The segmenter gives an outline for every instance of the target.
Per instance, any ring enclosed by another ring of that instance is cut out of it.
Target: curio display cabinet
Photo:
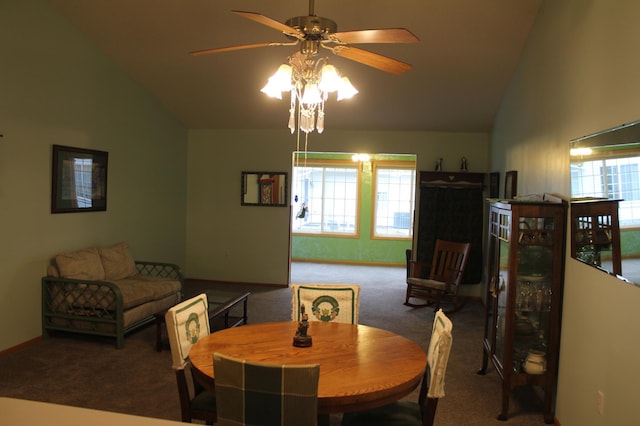
[[[565,246],[567,202],[546,194],[529,200],[491,200],[489,204],[489,219],[487,249],[487,283],[483,360],[479,374],[487,374],[490,362],[502,380],[501,409],[497,419],[506,421],[509,416],[509,406],[512,390],[517,387],[526,385],[533,386],[542,391],[544,421],[552,424],[554,420],[560,334]]]

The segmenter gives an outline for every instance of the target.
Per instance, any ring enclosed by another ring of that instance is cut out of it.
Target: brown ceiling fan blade
[[[330,35],[328,39],[337,43],[342,44],[373,43],[416,43],[420,40],[411,32],[404,28],[393,28],[389,29],[378,29],[338,32]]]
[[[247,19],[249,19],[274,29],[285,34],[286,35],[301,39],[305,36],[304,32],[299,29],[294,28],[268,17],[257,13],[243,11],[233,10],[232,12]]]
[[[340,45],[330,48],[336,55],[350,59],[383,71],[398,75],[403,73],[411,69],[411,65],[391,58],[361,49],[352,47]]]
[[[189,52],[190,55],[197,56],[217,53],[248,49],[264,47],[275,46],[290,46],[295,45],[299,42],[296,41],[291,43],[269,42],[240,45],[225,47],[202,50]]]

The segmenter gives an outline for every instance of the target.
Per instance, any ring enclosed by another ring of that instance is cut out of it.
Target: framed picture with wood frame
[[[52,180],[51,205],[51,213],[64,213],[98,211],[106,211],[107,205],[107,178],[108,152],[57,145],[53,145]]]
[[[506,171],[505,176],[504,199],[511,199],[516,197],[517,193],[517,171]]]

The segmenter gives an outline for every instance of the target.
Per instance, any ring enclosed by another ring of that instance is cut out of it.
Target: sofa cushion
[[[47,276],[59,278],[57,277],[60,277],[60,273],[56,265],[52,263],[47,266]]]
[[[149,283],[141,283],[134,280],[122,279],[124,280],[112,281],[120,290],[122,295],[123,309],[128,309],[154,300],[153,284]]]
[[[78,251],[58,254],[55,258],[61,277],[85,280],[101,280],[105,279],[105,273],[97,248],[89,248]]]
[[[147,288],[153,293],[153,300],[160,300],[172,294],[179,293],[181,290],[181,282],[175,279],[152,276],[141,274],[136,275],[122,280],[117,281],[117,284],[124,283],[129,283]]]
[[[122,242],[112,246],[100,248],[98,249],[104,270],[106,280],[118,280],[135,275],[137,272],[134,259],[130,251],[128,243]]]

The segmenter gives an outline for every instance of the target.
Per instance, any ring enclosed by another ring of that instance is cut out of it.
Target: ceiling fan
[[[410,69],[411,65],[379,54],[351,46],[351,44],[394,43],[415,43],[420,40],[406,28],[373,29],[338,32],[336,22],[327,18],[316,16],[314,12],[314,0],[309,0],[309,15],[290,18],[283,23],[258,13],[234,10],[232,12],[244,18],[249,19],[279,31],[293,41],[289,42],[265,42],[194,51],[189,53],[196,56],[238,50],[272,46],[292,46],[300,44],[300,52],[304,55],[317,55],[320,47],[327,49],[337,55],[392,74],[402,74]]]

